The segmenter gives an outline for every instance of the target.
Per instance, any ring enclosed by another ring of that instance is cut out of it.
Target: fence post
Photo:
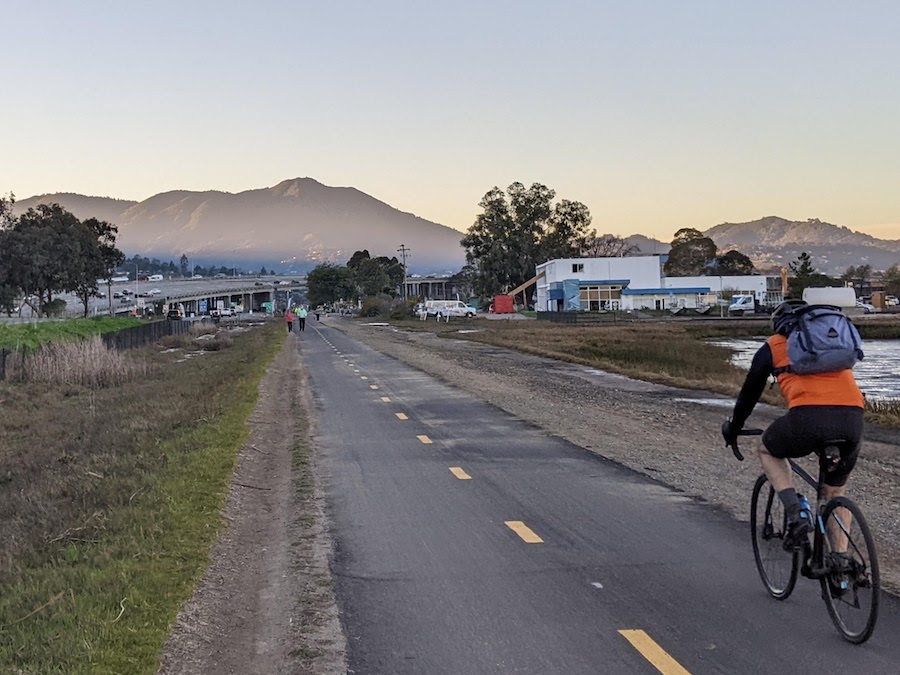
[[[7,350],[3,348],[0,352],[0,381],[4,381],[6,377],[6,364]]]

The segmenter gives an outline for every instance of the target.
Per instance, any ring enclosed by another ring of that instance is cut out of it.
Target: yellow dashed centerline
[[[377,390],[379,389],[378,385],[370,385],[370,388],[373,390]]]
[[[361,376],[360,379],[363,380],[368,380],[368,377],[366,376]]]
[[[382,401],[387,403],[391,402],[391,399],[388,397],[381,397],[381,399]]]
[[[460,467],[449,467],[449,469],[458,479],[463,480],[470,480],[473,478],[468,474]]]
[[[630,642],[635,649],[663,675],[690,675],[689,671],[684,668],[654,641],[645,631],[629,629],[617,631]]]
[[[505,521],[505,524],[518,535],[521,539],[527,543],[543,543],[543,539],[521,521]]]
[[[419,435],[418,434],[417,439],[424,444],[432,444],[432,440],[426,435]]]
[[[395,413],[396,417],[401,420],[408,420],[408,419],[407,415],[401,412],[397,412],[399,413]]]

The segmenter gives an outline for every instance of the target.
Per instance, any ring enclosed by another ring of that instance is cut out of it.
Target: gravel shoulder
[[[259,400],[250,419],[251,437],[240,453],[223,515],[228,524],[211,554],[211,563],[189,602],[181,610],[165,648],[159,672],[165,675],[208,673],[212,674],[297,673],[346,673],[345,644],[332,591],[329,563],[331,543],[327,530],[317,465],[309,441],[314,421],[307,375],[298,353],[296,340],[290,336],[260,385]]]
[[[691,496],[726,509],[741,520],[749,521],[749,503],[751,488],[760,471],[755,448],[758,441],[748,438],[742,446],[747,461],[738,464],[723,444],[718,430],[734,401],[715,394],[658,385],[571,364],[465,340],[448,339],[426,332],[412,332],[385,325],[367,325],[360,321],[345,319],[330,324],[373,348],[431,374],[557,436],[671,486]],[[859,461],[849,484],[849,494],[861,505],[876,536],[884,586],[900,593],[900,464],[900,433],[869,428]],[[772,406],[758,405],[747,426],[765,427],[784,411]]]

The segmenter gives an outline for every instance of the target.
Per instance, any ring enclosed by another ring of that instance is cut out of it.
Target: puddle
[[[672,401],[693,403],[701,405],[706,405],[714,407],[721,407],[730,409],[734,407],[734,401],[729,399],[711,398],[690,398],[683,397],[679,398],[673,398]]]

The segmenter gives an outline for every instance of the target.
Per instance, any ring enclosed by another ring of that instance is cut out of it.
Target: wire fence
[[[192,321],[157,321],[150,323],[144,324],[101,335],[102,342],[108,349],[125,350],[142,347],[157,342],[166,336],[190,334]],[[0,382],[6,380],[8,374],[14,366],[19,365],[18,371],[23,373],[26,360],[33,357],[41,348],[29,349],[23,346],[16,349],[0,349]]]

